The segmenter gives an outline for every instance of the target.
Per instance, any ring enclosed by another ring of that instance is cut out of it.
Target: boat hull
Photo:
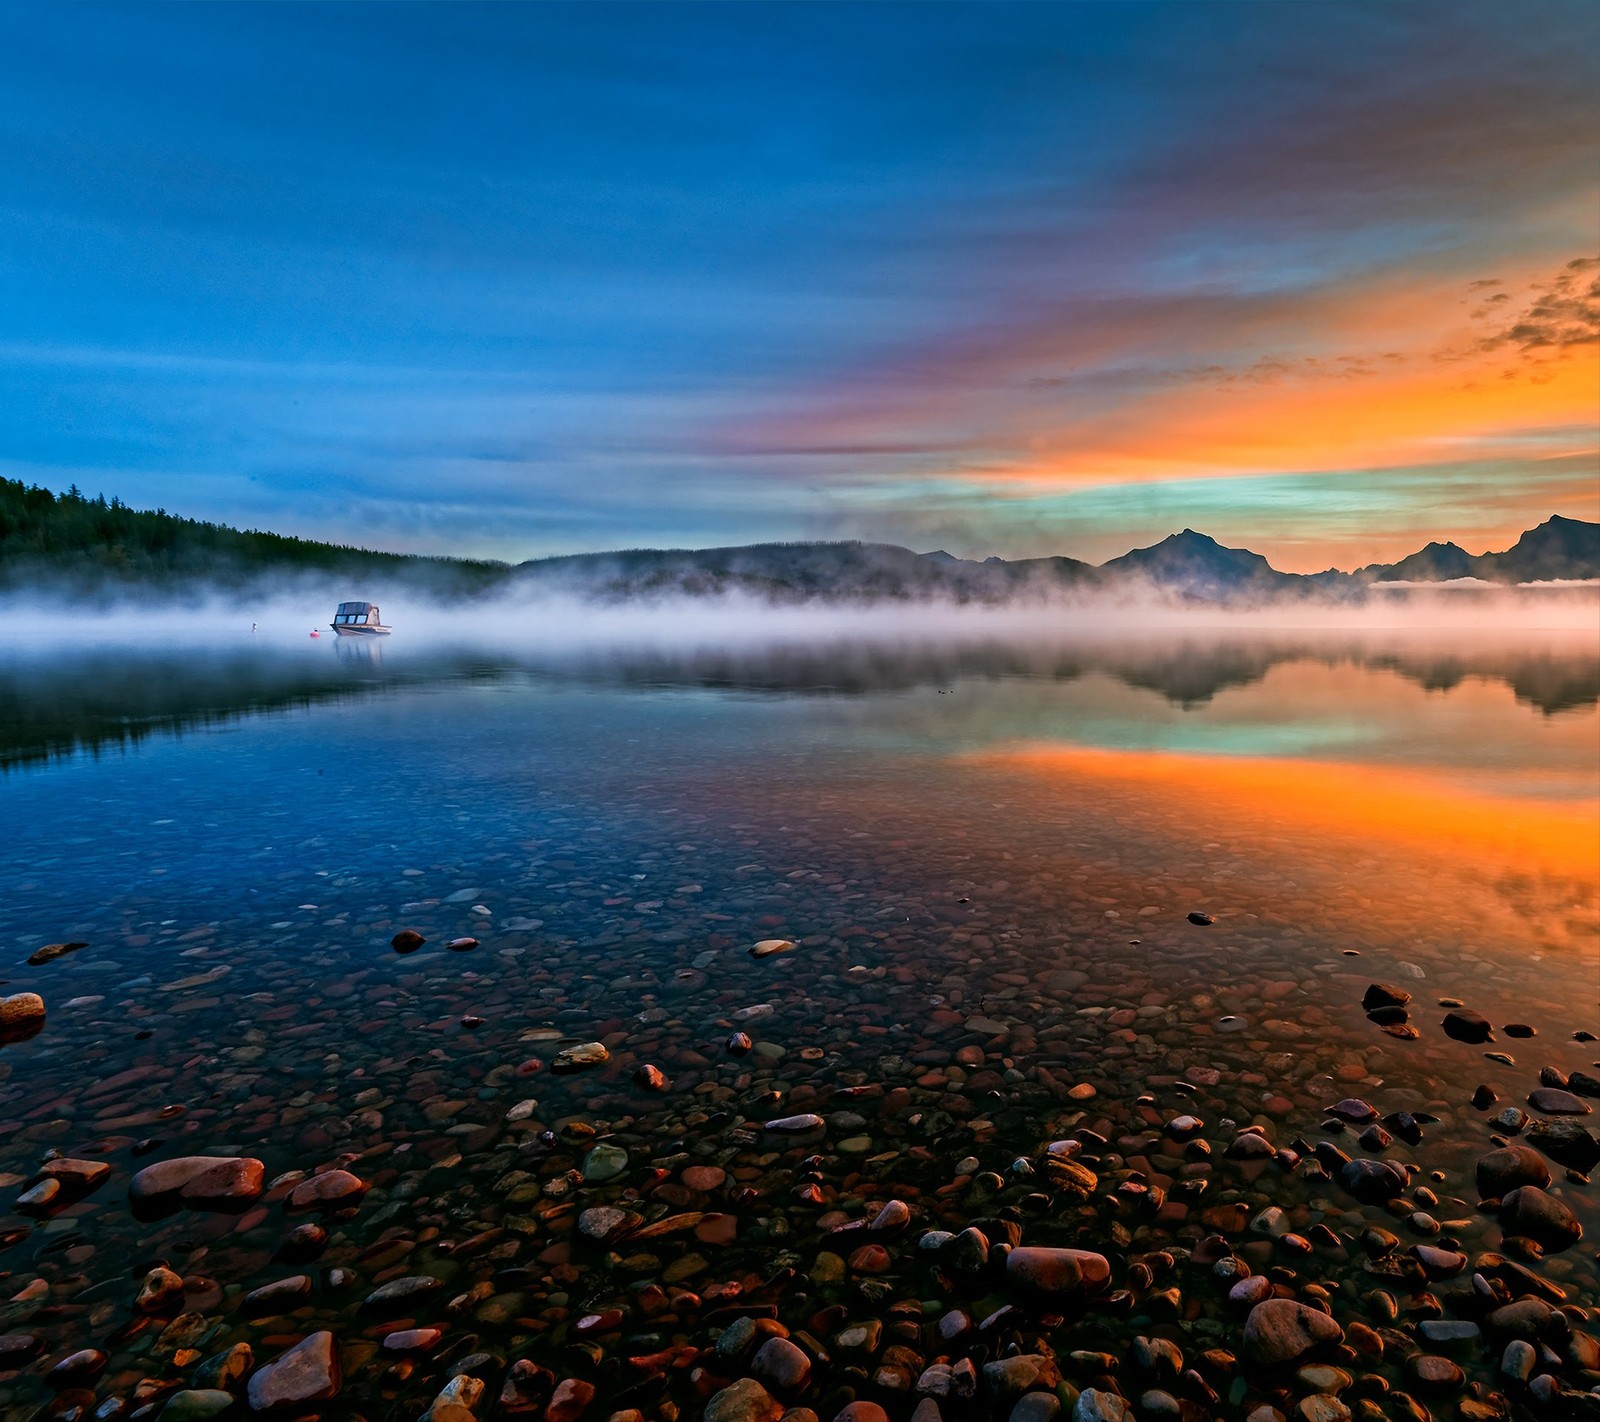
[[[332,627],[338,637],[362,637],[385,636],[390,635],[392,629],[383,626],[373,625],[341,625],[333,624]]]

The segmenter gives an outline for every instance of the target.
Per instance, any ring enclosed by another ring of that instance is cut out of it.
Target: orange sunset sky
[[[1188,525],[1298,572],[1398,557],[1436,538],[1497,550],[1551,514],[1600,519],[1600,8],[1579,2],[994,4],[681,6],[55,7],[1,16],[0,473],[201,517],[399,550],[521,557],[609,548],[860,537],[978,557],[1064,553],[1098,562]]]

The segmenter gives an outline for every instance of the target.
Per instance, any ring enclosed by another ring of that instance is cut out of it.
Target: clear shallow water
[[[886,1301],[814,1279],[820,1223],[889,1192],[913,1199],[923,1225],[957,1226],[995,1204],[939,1192],[968,1153],[996,1171],[1080,1126],[1105,1135],[1104,1179],[1135,1169],[1173,1189],[1165,1215],[1130,1219],[1132,1251],[1196,1244],[1214,1202],[1270,1200],[1348,1233],[1375,1214],[1323,1182],[1218,1178],[1207,1196],[1181,1196],[1181,1162],[1143,1137],[1181,1108],[1205,1117],[1219,1151],[1241,1122],[1312,1142],[1341,1095],[1440,1116],[1423,1147],[1392,1152],[1447,1173],[1434,1214],[1469,1249],[1499,1247],[1498,1226],[1477,1211],[1470,1167],[1489,1130],[1465,1102],[1480,1081],[1521,1103],[1545,1066],[1595,1069],[1575,1029],[1600,1027],[1599,657],[1591,639],[1269,638],[845,644],[547,655],[294,645],[8,657],[0,679],[4,991],[39,990],[50,1008],[43,1033],[0,1049],[0,1186],[14,1199],[50,1149],[112,1161],[113,1182],[48,1219],[0,1221],[12,1280],[43,1279],[48,1301],[7,1315],[48,1346],[17,1380],[17,1416],[29,1415],[49,1361],[117,1333],[154,1258],[197,1280],[208,1351],[239,1338],[258,1346],[331,1326],[348,1350],[346,1404],[418,1412],[465,1351],[531,1357],[626,1395],[612,1358],[572,1360],[577,1316],[622,1301],[628,1349],[700,1336],[686,1304],[664,1323],[627,1303],[647,1277],[684,1289],[796,1267],[808,1310],[839,1296],[882,1312]],[[143,1161],[191,1152],[258,1155],[270,1176],[342,1158],[374,1186],[311,1271],[348,1267],[357,1279],[264,1323],[240,1317],[239,1294],[299,1270],[272,1257],[292,1223],[277,1207],[134,1224],[125,1179]],[[358,1300],[396,1269],[489,1289],[451,1316],[439,1354],[396,1374]],[[611,1267],[571,1244],[576,1208],[619,1199],[648,1215],[691,1205],[719,1220]],[[156,1327],[114,1345],[96,1397],[184,1374]],[[1362,989],[1381,978],[1414,992],[1419,1041],[1386,1036],[1360,1012]],[[1442,1036],[1440,996],[1539,1034],[1475,1047]],[[631,1151],[632,1172],[613,1184],[549,1189],[585,1157],[589,1128]],[[830,1115],[827,1139],[790,1153],[748,1126],[801,1109]],[[1198,1287],[1187,1336],[1237,1346],[1237,1323]],[[546,1064],[560,1046],[591,1039],[613,1053],[600,1071],[555,1077]],[[1589,1245],[1544,1261],[1576,1298],[1596,1301]],[[685,1163],[724,1167],[751,1199],[676,1183]],[[822,1203],[795,1204],[800,1158],[824,1155]],[[1352,1262],[1316,1260],[1336,1289],[1371,1289]],[[1113,1346],[1120,1323],[1089,1320],[1073,1347]],[[1565,1181],[1564,1196],[1593,1234],[1593,1187]],[[646,1094],[629,1076],[639,1062],[659,1064],[673,1088]],[[745,947],[769,936],[798,940],[798,951],[755,962]],[[928,1281],[896,1263],[893,1296],[929,1297]],[[41,967],[23,961],[41,943],[88,945]],[[388,947],[402,926],[429,938],[414,956]],[[375,1243],[394,1230],[406,1239],[404,1270]],[[1104,1234],[1051,1216],[1062,1243]],[[742,1025],[758,1048],[732,1058],[723,1041]]]

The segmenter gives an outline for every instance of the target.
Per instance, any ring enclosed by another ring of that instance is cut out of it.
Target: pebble
[[[1527,1236],[1545,1249],[1559,1252],[1576,1244],[1582,1237],[1581,1225],[1566,1204],[1537,1186],[1523,1185],[1507,1193],[1502,1200],[1500,1215],[1502,1228],[1507,1236]]]
[[[84,940],[46,944],[30,953],[26,961],[32,966],[41,966],[59,958],[78,951],[88,946]]]
[[[610,1060],[610,1053],[602,1042],[585,1042],[559,1051],[551,1061],[551,1070],[560,1073],[573,1073],[602,1065]]]
[[[1005,1262],[1007,1280],[1012,1286],[1029,1295],[1055,1302],[1070,1302],[1088,1298],[1106,1288],[1110,1279],[1110,1266],[1105,1257],[1098,1253],[1070,1248],[1021,1247],[1010,1249]]]
[[[1513,1144],[1488,1152],[1480,1157],[1475,1168],[1475,1177],[1479,1194],[1486,1199],[1497,1199],[1521,1185],[1548,1186],[1552,1179],[1540,1153],[1526,1145]]]
[[[257,1370],[249,1379],[247,1393],[250,1408],[257,1412],[274,1412],[326,1402],[338,1395],[341,1383],[338,1356],[334,1335],[326,1330],[312,1333]]]
[[[764,1129],[769,1132],[781,1135],[803,1135],[822,1130],[825,1126],[825,1120],[820,1116],[809,1112],[772,1119],[765,1122]]]
[[[646,1063],[635,1068],[632,1079],[636,1085],[645,1090],[653,1092],[661,1092],[667,1090],[670,1084],[668,1079],[658,1066]]]
[[[1073,1422],[1134,1422],[1135,1414],[1125,1399],[1116,1393],[1094,1388],[1086,1388],[1079,1395],[1073,1407]]]
[[[750,1374],[763,1385],[779,1393],[798,1393],[806,1387],[810,1380],[812,1369],[811,1361],[800,1348],[786,1338],[773,1337],[766,1340],[756,1351],[750,1362]]]
[[[262,1195],[265,1185],[264,1164],[252,1157],[187,1156],[169,1159],[144,1167],[131,1178],[128,1195],[136,1210],[154,1210],[181,1205],[204,1210],[240,1210]]]
[[[31,992],[21,992],[7,996],[0,996],[0,1041],[21,1039],[36,1033],[44,1024],[46,1017],[45,1001],[39,994]]]
[[[1243,1341],[1245,1351],[1254,1361],[1268,1367],[1285,1366],[1299,1362],[1315,1349],[1340,1342],[1344,1332],[1331,1317],[1292,1299],[1270,1298],[1255,1305],[1245,1322]]]
[[[163,1406],[160,1415],[162,1422],[204,1422],[233,1408],[236,1401],[232,1393],[219,1389],[182,1389],[171,1394]]]
[[[1577,1116],[1590,1114],[1593,1110],[1585,1101],[1565,1090],[1548,1087],[1534,1089],[1528,1096],[1528,1103],[1538,1114],[1550,1116]]]
[[[289,1194],[285,1203],[287,1208],[293,1210],[323,1209],[330,1210],[342,1208],[361,1200],[369,1188],[368,1184],[346,1170],[331,1169],[314,1175],[296,1185]]]
[[[706,1403],[701,1422],[778,1422],[786,1409],[754,1378],[740,1378],[714,1394]]]
[[[594,1147],[584,1159],[582,1166],[583,1179],[591,1183],[601,1183],[617,1178],[626,1172],[629,1162],[628,1152],[623,1148],[609,1144],[603,1143]]]
[[[1470,1009],[1457,1008],[1447,1013],[1441,1024],[1447,1036],[1464,1043],[1477,1044],[1492,1040],[1493,1036],[1491,1024],[1483,1015]]]

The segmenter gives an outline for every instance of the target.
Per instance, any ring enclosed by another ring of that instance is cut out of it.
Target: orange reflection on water
[[[1592,787],[1554,771],[1487,772],[1471,776],[1390,765],[1025,744],[975,753],[968,759],[978,764],[1021,771],[1034,781],[1060,781],[1132,792],[1158,792],[1163,802],[1194,805],[1198,824],[1217,816],[1240,816],[1311,839],[1335,834],[1374,847],[1388,846],[1419,857],[1447,855],[1458,868],[1472,860],[1487,873],[1551,873],[1592,885],[1600,880],[1600,805]]]

